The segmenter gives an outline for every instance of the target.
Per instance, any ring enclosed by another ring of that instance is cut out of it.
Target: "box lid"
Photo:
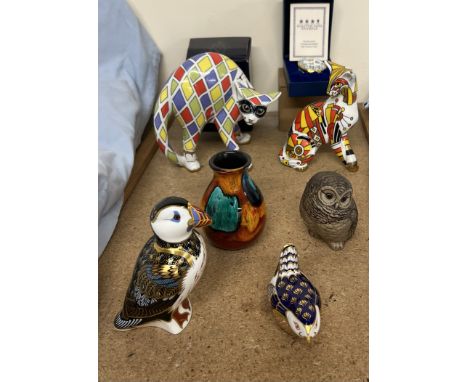
[[[187,58],[191,57],[197,54],[211,51],[223,54],[235,61],[248,61],[250,56],[251,46],[251,37],[221,37],[217,38],[194,38],[190,39],[189,45],[187,53]]]
[[[289,61],[290,41],[290,9],[291,4],[315,4],[324,3],[330,5],[329,26],[328,53],[328,58],[330,61],[330,45],[332,28],[332,24],[333,8],[334,0],[283,0],[283,55],[284,59]]]

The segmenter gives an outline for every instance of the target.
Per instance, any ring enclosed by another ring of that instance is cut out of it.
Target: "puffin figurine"
[[[178,197],[167,197],[159,202],[151,211],[150,220],[154,234],[147,242],[138,256],[130,284],[127,291],[121,312],[115,317],[114,325],[117,330],[125,330],[147,326],[154,326],[175,334],[180,333],[188,324],[192,315],[192,309],[188,296],[202,275],[206,260],[206,248],[203,238],[194,228],[211,224],[211,219],[207,214],[198,208],[193,206],[185,199]]]
[[[299,270],[297,252],[296,247],[292,244],[288,244],[283,247],[276,271],[268,286],[268,296],[273,309],[273,313],[284,330],[306,339],[310,343],[311,338],[318,334],[320,327],[320,314],[321,302],[319,293],[306,276]]]

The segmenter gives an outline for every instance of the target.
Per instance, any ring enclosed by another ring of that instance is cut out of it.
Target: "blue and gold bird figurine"
[[[318,334],[320,327],[320,314],[321,302],[319,293],[306,276],[299,270],[298,263],[298,257],[296,247],[292,244],[288,244],[283,247],[275,274],[268,286],[268,295],[273,309],[273,313],[278,320],[283,329],[300,337],[305,337],[309,343],[312,338]]]
[[[115,318],[114,323],[115,329],[126,330],[146,326],[158,327],[173,334],[179,334],[188,324],[192,315],[192,309],[188,296],[202,275],[206,260],[206,249],[203,237],[193,228],[205,226],[211,223],[210,217],[200,209],[191,205],[187,200],[179,197],[167,197],[159,202],[152,210],[150,216],[151,226],[154,234],[147,242],[138,256],[130,284],[127,291],[122,311]]]

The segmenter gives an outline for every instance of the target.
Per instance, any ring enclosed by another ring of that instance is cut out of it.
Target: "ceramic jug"
[[[233,250],[241,249],[249,245],[261,232],[265,224],[266,212],[264,200],[260,190],[255,184],[249,174],[249,170],[251,166],[251,158],[247,153],[239,151],[222,151],[211,157],[209,164],[214,173],[213,177],[202,198],[201,206],[212,218],[211,226],[205,227],[207,236],[213,245],[219,248]]]

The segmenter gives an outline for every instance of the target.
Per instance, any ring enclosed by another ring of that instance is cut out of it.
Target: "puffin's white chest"
[[[183,281],[182,290],[180,296],[174,305],[177,306],[186,298],[198,282],[204,270],[206,262],[206,248],[205,243],[201,235],[195,233],[200,241],[200,253],[198,257],[193,259],[193,264],[187,272]]]

